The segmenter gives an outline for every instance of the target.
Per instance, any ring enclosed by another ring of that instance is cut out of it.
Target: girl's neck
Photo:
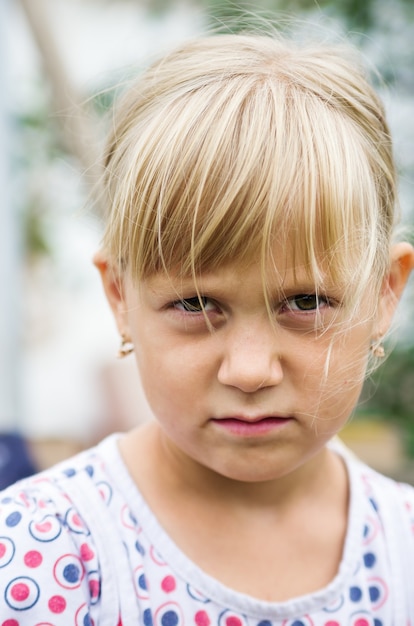
[[[275,507],[288,509],[304,498],[323,499],[348,492],[348,478],[344,461],[334,452],[325,446],[313,457],[307,460],[292,472],[274,479],[260,482],[244,482],[225,477],[200,464],[170,444],[157,422],[151,422],[132,431],[121,440],[120,447],[122,456],[135,483],[151,506],[151,493],[186,494],[186,498],[202,499],[218,506],[246,507],[250,510],[254,507],[260,508]]]
[[[347,529],[348,511],[348,483],[347,472],[341,459],[332,451],[325,449],[288,476],[260,483],[244,483],[220,476],[192,460],[173,453],[165,444],[157,425],[150,424],[124,437],[120,445],[122,454],[133,478],[157,519],[175,545],[202,570],[228,587],[257,598],[273,602],[280,602],[321,589],[334,578],[341,562]]]

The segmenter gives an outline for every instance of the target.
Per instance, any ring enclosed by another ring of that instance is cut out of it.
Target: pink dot
[[[242,626],[242,623],[241,619],[235,616],[231,616],[226,619],[226,626]]]
[[[14,600],[18,601],[22,601],[26,600],[29,596],[30,595],[30,591],[29,586],[23,583],[16,583],[11,589],[11,595]]]
[[[167,593],[174,591],[176,587],[176,582],[173,576],[169,575],[162,580],[161,586],[163,590]]]
[[[41,532],[49,532],[51,529],[52,525],[50,521],[48,521],[41,523],[37,523],[35,526],[38,531]]]
[[[335,621],[330,621],[326,622],[324,626],[340,626],[339,622]]]
[[[17,620],[11,619],[7,619],[6,621],[2,622],[1,626],[19,626],[19,622]]]
[[[90,593],[92,598],[97,598],[99,595],[100,587],[99,582],[95,580],[91,580],[89,583],[89,587]]]
[[[56,596],[51,597],[48,602],[48,606],[51,612],[56,614],[58,613],[62,613],[66,608],[66,600],[61,596],[56,595]]]
[[[28,567],[35,568],[39,566],[42,562],[43,558],[41,554],[37,551],[28,551],[24,556],[24,562]]]
[[[4,543],[0,543],[0,558],[2,558],[6,552],[6,547]]]
[[[88,561],[94,558],[94,553],[92,549],[85,543],[81,545],[80,550],[80,555],[82,560],[84,561]]]
[[[72,522],[73,524],[78,526],[82,526],[82,523],[78,514],[74,514],[72,518]]]
[[[195,615],[194,619],[197,626],[209,626],[210,624],[210,619],[206,611],[200,610]]]
[[[354,626],[369,626],[369,621],[364,618],[360,618],[355,621]]]

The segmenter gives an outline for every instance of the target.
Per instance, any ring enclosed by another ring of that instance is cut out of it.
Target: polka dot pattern
[[[13,558],[15,553],[15,544],[10,538],[6,537],[0,537],[0,568],[7,566]]]
[[[196,626],[210,626],[211,622],[210,618],[208,614],[205,610],[200,610],[195,613],[194,620]]]
[[[24,562],[27,566],[28,567],[32,568],[36,568],[40,566],[43,560],[42,554],[38,551],[36,550],[32,550],[27,552],[24,556]]]
[[[51,515],[47,515],[39,521],[30,522],[29,527],[29,531],[33,538],[40,542],[48,542],[55,541],[60,534],[62,530],[61,524],[58,519]]]
[[[81,559],[77,556],[73,554],[66,554],[59,558],[56,562],[53,573],[55,580],[58,584],[60,586],[67,589],[73,589],[80,586],[84,576],[84,570]]]
[[[183,626],[184,623],[181,605],[175,602],[169,602],[164,604],[163,604],[155,611],[154,616],[154,626]]]
[[[35,580],[29,577],[21,576],[10,581],[5,590],[4,598],[7,606],[13,609],[20,611],[27,610],[32,607],[37,603],[40,594],[40,590],[39,586]]]

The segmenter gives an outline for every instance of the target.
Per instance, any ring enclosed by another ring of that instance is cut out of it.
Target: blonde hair
[[[110,257],[126,266],[137,282],[162,269],[196,277],[200,271],[211,270],[235,261],[242,263],[260,259],[264,269],[276,244],[293,262],[306,268],[318,287],[327,273],[332,282],[342,286],[352,308],[370,284],[378,291],[389,264],[389,245],[394,221],[395,175],[390,136],[381,103],[349,48],[315,45],[300,46],[274,37],[244,34],[203,37],[185,44],[151,66],[121,99],[106,150],[104,192],[109,208],[103,244]]]

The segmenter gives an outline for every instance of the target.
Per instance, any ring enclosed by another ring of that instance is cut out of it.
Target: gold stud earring
[[[121,344],[118,353],[118,358],[124,358],[130,354],[134,351],[134,346],[132,342],[124,335],[122,335],[121,338]]]
[[[385,351],[380,338],[380,340],[378,341],[373,341],[371,344],[370,349],[373,356],[379,359],[381,359],[385,357]]]

